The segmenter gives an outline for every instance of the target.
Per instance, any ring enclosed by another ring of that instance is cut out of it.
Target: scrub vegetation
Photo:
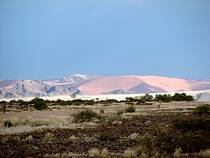
[[[6,105],[6,111],[2,112],[3,117],[0,118],[2,125],[0,131],[0,157],[92,157],[105,158],[109,157],[130,158],[138,157],[143,158],[171,158],[177,158],[179,157],[192,158],[208,157],[210,148],[210,104],[193,101],[193,97],[182,94],[176,94],[172,96],[166,95],[158,95],[154,97],[147,95],[137,98],[128,98],[124,101],[111,100],[99,101],[76,100],[70,101],[49,101],[36,98],[29,102],[17,101],[3,102],[2,104]],[[24,115],[28,113],[32,117],[24,120],[14,120],[13,116]],[[25,127],[31,126],[29,131],[21,131],[15,132],[16,128]],[[55,124],[57,115],[63,116],[56,121],[63,121],[63,125]],[[41,118],[55,119],[53,121],[45,120]],[[13,105],[23,107],[18,107],[15,112]],[[36,104],[40,108],[34,108]],[[37,117],[35,121],[33,117]]]

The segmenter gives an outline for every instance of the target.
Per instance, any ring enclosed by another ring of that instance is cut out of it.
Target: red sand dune
[[[177,78],[173,78],[154,76],[119,76],[117,77],[100,77],[80,85],[79,90],[80,88],[81,93],[86,94],[98,94],[110,92],[117,89],[126,90],[128,90],[132,88],[141,84],[145,83],[150,86],[162,89],[162,90],[167,92],[182,91],[189,91],[193,90],[193,86],[198,85],[202,82],[200,81],[196,81],[186,80]],[[206,83],[210,86],[210,82]]]

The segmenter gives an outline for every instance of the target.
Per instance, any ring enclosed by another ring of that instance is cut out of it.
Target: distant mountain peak
[[[80,83],[85,81],[88,80],[98,77],[97,75],[93,75],[83,74],[75,73],[77,74],[72,74],[64,76],[64,79],[63,77],[62,81],[71,82],[72,84],[76,83]]]
[[[75,73],[77,74],[73,74],[67,75],[60,80],[0,80],[0,98],[30,97],[43,96],[69,95],[70,95],[76,92],[82,94],[113,94],[136,93],[150,93],[173,92],[187,91],[206,90],[210,90],[210,80],[187,80],[178,78],[174,78],[158,76],[140,76],[136,75],[118,76],[103,76]]]

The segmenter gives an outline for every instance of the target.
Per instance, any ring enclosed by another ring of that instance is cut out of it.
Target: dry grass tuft
[[[88,156],[92,158],[99,158],[100,156],[100,150],[96,148],[92,148],[94,149],[90,149],[88,152]]]
[[[182,151],[180,147],[178,148],[176,148],[173,154],[173,157],[176,158],[180,158],[181,156]]]
[[[107,148],[105,148],[101,151],[100,158],[109,158],[110,156],[110,154]]]
[[[126,150],[125,150],[122,156],[124,157],[122,158],[136,158],[137,157],[136,152],[136,150],[129,148]]]
[[[202,157],[203,158],[210,158],[210,149],[206,149],[208,150],[200,151],[198,155]]]
[[[30,135],[24,139],[26,140],[24,141],[31,142],[33,141],[33,136],[31,135]]]
[[[47,133],[42,140],[42,142],[46,143],[50,143],[51,142],[55,139],[53,134],[49,133]]]

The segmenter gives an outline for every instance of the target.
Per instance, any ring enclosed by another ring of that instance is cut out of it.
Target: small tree
[[[160,95],[156,95],[155,98],[156,101],[168,102],[172,101],[172,98],[170,94],[163,94],[165,95],[158,94]]]
[[[43,99],[39,98],[36,98],[30,101],[32,102],[30,103],[34,104],[34,108],[38,110],[42,110],[47,108],[47,104],[46,103]]]
[[[193,96],[187,95],[184,93],[179,94],[181,93],[176,93],[172,96],[172,100],[175,101],[193,101],[194,100]]]
[[[153,100],[153,96],[148,94],[146,94],[142,97],[140,98],[146,101],[152,101]]]

